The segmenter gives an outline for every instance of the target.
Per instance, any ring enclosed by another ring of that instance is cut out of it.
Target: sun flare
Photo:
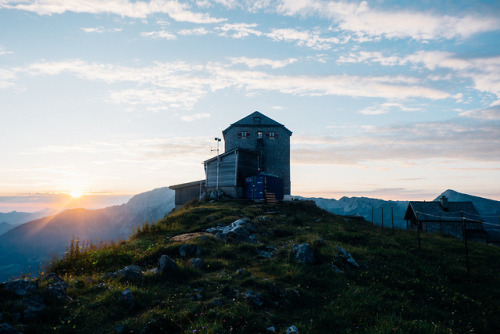
[[[83,194],[83,192],[81,191],[72,191],[68,194],[73,198],[80,198]]]

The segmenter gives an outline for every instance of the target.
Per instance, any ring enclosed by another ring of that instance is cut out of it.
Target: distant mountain
[[[0,236],[0,280],[6,279],[10,275],[18,273],[20,268],[30,266],[35,269],[42,261],[47,260],[50,256],[60,254],[65,251],[73,235],[81,241],[86,240],[95,242],[99,240],[105,241],[123,239],[127,239],[131,234],[134,228],[145,222],[155,222],[168,214],[174,207],[174,191],[166,187],[135,195],[125,204],[96,210],[78,209],[70,209],[57,214],[32,221],[14,228]]]
[[[494,224],[498,225],[500,222],[500,201],[493,200],[461,193],[448,189],[440,195],[435,199],[437,201],[443,195],[447,197],[449,201],[469,201],[473,203],[481,217],[483,221],[490,224]],[[496,226],[485,224],[485,228],[490,228]]]
[[[403,218],[409,202],[407,201],[389,201],[378,199],[362,197],[342,197],[340,200],[320,198],[311,198],[319,207],[336,214],[343,215],[357,215],[362,216],[368,221],[372,221],[372,207],[373,209],[373,222],[378,225],[382,225],[382,208],[384,209],[383,218],[384,226],[391,227],[391,207],[393,208],[394,214],[394,226],[400,228],[406,228],[406,222]],[[500,210],[500,201],[493,200],[462,193],[449,189],[433,199],[437,202],[442,195],[447,197],[449,201],[471,201],[478,211],[482,219],[488,223],[483,226],[486,228],[496,228],[496,226],[488,224],[499,224]]]
[[[356,215],[364,217],[368,221],[372,222],[379,225],[383,224],[387,227],[391,227],[392,223],[392,217],[391,208],[393,208],[394,226],[397,228],[406,228],[406,223],[403,219],[406,209],[408,205],[408,201],[389,201],[378,199],[363,197],[342,197],[340,200],[320,198],[309,198],[315,201],[316,205],[325,210],[340,215]],[[383,212],[383,219],[382,216],[382,210]]]
[[[0,225],[0,235],[4,233],[9,229],[21,224],[37,219],[51,215],[52,215],[56,212],[50,209],[45,209],[40,211],[31,213],[25,212],[20,212],[14,211],[7,213],[0,213],[0,223],[6,223],[9,225]]]

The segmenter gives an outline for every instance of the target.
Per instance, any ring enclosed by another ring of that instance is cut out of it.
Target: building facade
[[[198,198],[202,192],[207,193],[217,189],[223,191],[227,196],[235,198],[245,198],[246,178],[265,174],[267,178],[279,178],[281,182],[273,182],[272,185],[281,184],[276,192],[282,195],[291,195],[290,166],[290,138],[293,133],[284,126],[259,112],[255,112],[232,124],[223,131],[224,145],[225,152],[204,162],[205,180],[192,182],[171,186],[176,191],[176,208],[180,207],[189,201]],[[268,187],[271,189],[271,182]]]

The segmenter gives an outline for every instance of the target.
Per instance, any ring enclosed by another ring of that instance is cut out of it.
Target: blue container
[[[258,176],[253,176],[245,178],[245,198],[250,199],[254,199],[261,200],[265,199],[265,193],[274,193],[277,200],[282,200],[284,195],[283,183],[282,179],[274,176],[266,175],[262,175]]]

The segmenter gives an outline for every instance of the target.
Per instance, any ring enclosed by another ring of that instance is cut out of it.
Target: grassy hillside
[[[454,238],[424,233],[418,250],[416,232],[383,230],[366,222],[330,214],[309,203],[283,203],[276,206],[231,201],[190,205],[153,225],[145,225],[128,241],[110,245],[76,247],[63,259],[52,264],[49,270],[58,273],[69,285],[67,292],[72,301],[53,302],[36,317],[28,321],[19,316],[23,298],[2,291],[0,311],[4,321],[26,332],[97,333],[271,333],[284,333],[289,326],[295,325],[301,333],[498,333],[500,329],[500,248],[469,242],[470,276],[466,272],[463,242]],[[224,241],[204,233],[181,237],[179,235],[204,231],[211,227],[228,224],[243,217],[250,218],[256,242],[239,242],[230,238]],[[140,265],[144,271],[156,267],[160,255],[168,255],[177,262],[179,270],[168,277],[146,272],[142,278],[135,281],[114,277],[110,273],[132,264]],[[312,265],[297,262],[291,248],[296,244],[309,243],[314,251],[315,261]],[[181,244],[197,244],[202,254],[183,257],[178,254]],[[352,266],[342,257],[337,245],[353,255],[359,267]],[[135,302],[132,306],[120,300],[121,293],[127,288],[131,290]],[[204,264],[200,270],[190,266],[190,257],[203,258]],[[51,283],[50,279],[39,279],[39,289],[44,297],[45,287]],[[344,273],[334,272],[333,264]]]

